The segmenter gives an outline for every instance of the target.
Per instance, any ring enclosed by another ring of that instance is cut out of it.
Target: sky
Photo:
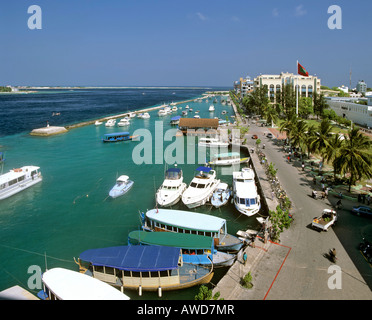
[[[197,0],[49,0],[1,0],[0,15],[0,85],[57,86],[213,86],[232,87],[234,81],[247,76],[254,78],[261,74],[278,74],[282,72],[296,72],[296,60],[300,62],[310,74],[318,76],[322,84],[330,87],[344,85],[349,86],[349,74],[352,69],[352,87],[356,86],[357,80],[363,80],[372,88],[372,42],[370,36],[372,28],[372,0],[315,0],[311,1],[297,0]],[[41,9],[42,29],[30,29],[27,22],[33,14],[27,12],[30,5],[38,5]],[[337,5],[341,8],[342,29],[330,29],[327,22],[332,15],[327,9],[332,5]]]

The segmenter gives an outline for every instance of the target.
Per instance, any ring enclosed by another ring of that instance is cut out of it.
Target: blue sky
[[[296,59],[312,74],[316,74],[327,86],[349,85],[349,70],[352,68],[352,85],[363,79],[372,88],[372,43],[370,39],[372,1],[362,0],[315,0],[310,2],[302,0],[232,0],[228,1],[160,0],[62,0],[2,0],[0,12],[0,37],[1,41],[0,60],[0,85],[90,85],[151,86],[231,86],[234,80],[247,75],[254,77],[260,74],[276,74],[282,72],[296,72]],[[26,10],[33,4],[39,5],[42,10],[42,30],[30,30],[27,26],[29,15]],[[342,8],[342,30],[332,30],[328,28],[328,7],[335,4]]]

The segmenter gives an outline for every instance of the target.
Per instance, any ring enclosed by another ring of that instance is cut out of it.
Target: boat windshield
[[[238,198],[238,202],[239,204],[246,205],[248,207],[252,206],[257,204],[257,202],[255,198]]]
[[[165,178],[171,180],[175,180],[180,179],[182,175],[182,171],[180,169],[172,168],[174,169],[169,169],[166,171]]]

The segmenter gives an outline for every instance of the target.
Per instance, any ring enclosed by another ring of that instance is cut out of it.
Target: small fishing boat
[[[105,126],[107,127],[111,127],[115,126],[116,122],[116,120],[114,119],[110,119],[106,122]]]
[[[143,119],[149,119],[150,117],[149,113],[145,112],[147,113],[143,113],[142,118]]]
[[[252,216],[259,212],[261,206],[260,199],[255,182],[255,177],[253,169],[249,168],[244,168],[238,172],[233,172],[233,182],[234,204],[236,209],[241,213],[248,216]]]
[[[189,208],[194,208],[205,204],[209,200],[220,181],[220,180],[216,178],[216,171],[211,168],[207,167],[199,167],[196,169],[196,173],[189,186],[185,191],[182,196],[182,202]]]
[[[228,166],[236,164],[240,164],[245,163],[249,161],[249,157],[242,158],[240,157],[240,153],[236,152],[230,152],[226,153],[221,153],[214,155],[211,156],[211,161],[207,163],[210,165],[221,166]]]
[[[178,109],[176,105],[172,107],[172,111],[175,112],[177,112]]]
[[[182,113],[183,116],[185,116],[189,113],[185,110],[183,110]]]
[[[121,175],[116,181],[116,183],[114,187],[110,190],[109,194],[112,198],[116,198],[123,195],[130,190],[134,183],[131,179],[130,181],[129,178],[127,175]]]
[[[214,105],[210,105],[209,110],[211,112],[215,111],[215,109]]]
[[[227,184],[225,183],[219,183],[217,187],[212,196],[211,200],[210,200],[212,205],[216,208],[218,208],[226,204],[229,200],[231,195],[231,191]]]
[[[87,250],[81,253],[77,262],[81,271],[91,275],[96,278],[123,289],[128,289],[144,291],[157,291],[182,289],[210,282],[213,276],[213,269],[198,265],[194,265],[184,262],[180,248],[163,246],[137,245],[130,246],[121,246]],[[88,264],[86,268],[84,262]]]
[[[199,138],[198,146],[213,147],[227,147],[229,146],[229,142],[225,141],[221,141],[220,139],[216,138]]]
[[[104,142],[119,142],[132,140],[134,137],[129,134],[131,133],[127,132],[119,132],[117,133],[105,134],[102,140]]]
[[[223,115],[225,115],[227,112],[228,111],[224,110],[220,113]]]
[[[118,123],[118,126],[126,126],[130,125],[130,121],[126,118],[121,119]]]
[[[228,251],[230,252],[240,250],[243,244],[243,242],[238,238],[227,233],[227,224],[226,220],[215,216],[189,211],[187,211],[157,208],[148,211],[145,213],[141,213],[142,227],[144,231],[150,231],[171,232],[180,233],[195,234],[214,238],[214,246],[217,250]]]
[[[102,124],[102,122],[97,120],[96,122],[95,120],[95,125],[98,126]]]
[[[44,300],[121,300],[131,300],[128,296],[106,283],[78,272],[62,268],[55,268],[48,270],[42,274],[43,290],[37,296]]]
[[[189,109],[189,105],[186,105],[185,109]]]
[[[175,125],[179,124],[179,123],[181,116],[174,116],[176,117],[172,117],[170,123],[171,125]]]
[[[236,257],[235,255],[219,251],[214,248],[214,242],[213,238],[194,234],[165,232],[149,232],[136,230],[129,233],[128,238],[128,244],[133,245],[144,245],[167,246],[181,248],[183,258],[183,262],[199,265],[218,267],[224,267],[232,265]]]
[[[182,170],[178,168],[169,168],[165,174],[165,178],[161,186],[158,190],[156,194],[156,201],[160,206],[167,207],[171,206],[177,203],[180,199],[187,186],[183,181],[183,177]]]
[[[40,168],[36,166],[23,166],[23,167],[11,170],[7,173],[0,176],[0,200],[7,198],[32,186],[42,181],[42,176],[39,170]]]
[[[194,115],[193,119],[194,118],[195,118],[199,119],[200,117],[198,114]]]

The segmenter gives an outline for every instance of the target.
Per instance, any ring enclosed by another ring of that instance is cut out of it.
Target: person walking
[[[247,255],[245,251],[243,255],[244,266],[246,266],[247,260]]]

